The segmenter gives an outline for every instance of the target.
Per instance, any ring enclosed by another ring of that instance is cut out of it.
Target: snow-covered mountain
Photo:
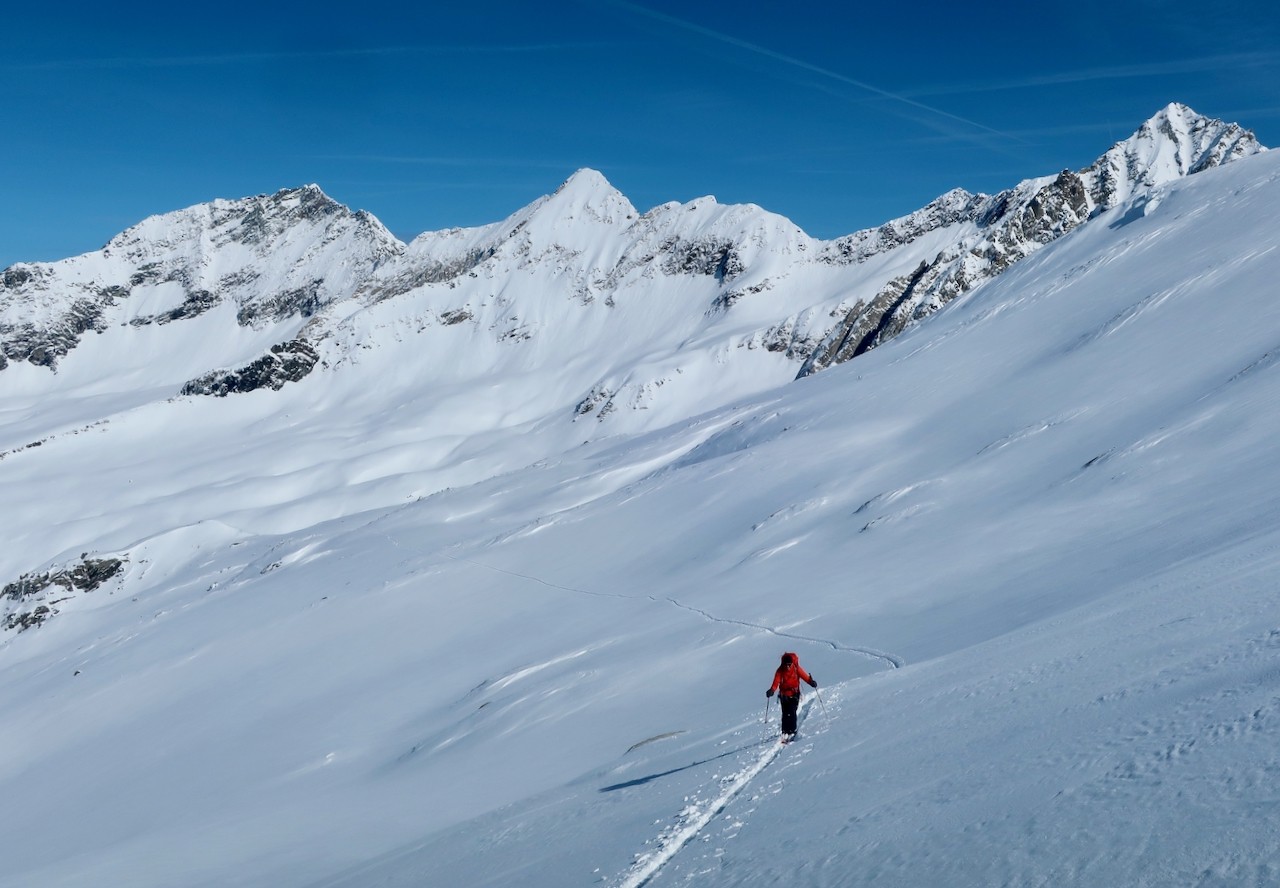
[[[427,234],[406,245],[311,188],[156,217],[83,258],[8,269],[0,308],[9,363],[0,373],[0,608],[0,794],[20,816],[0,838],[0,886],[742,885],[975,884],[1266,884],[1280,850],[1273,792],[1280,565],[1276,276],[1280,158],[1240,131],[1172,106],[1085,171],[1040,179],[991,198],[957,192],[875,231],[823,244],[766,211],[700,200],[641,212],[590,170],[495,226]],[[821,345],[905,275],[895,307],[923,300],[854,361],[794,381]],[[766,686],[782,650],[796,650],[823,690],[803,710],[800,740],[781,748],[763,722]],[[970,262],[963,289],[938,289],[956,263]]]
[[[927,254],[911,272],[888,282],[871,300],[855,304],[812,352],[801,371],[802,376],[849,359],[879,345],[968,290],[996,276],[1037,249],[1140,192],[1147,193],[1187,175],[1265,150],[1251,133],[1236,125],[1208,119],[1175,102],[1163,109],[1127,140],[1117,144],[1086,169],[1027,181],[992,197],[954,192],[914,216],[889,225],[874,241],[858,235],[838,243],[840,257],[860,258],[867,250],[909,241],[916,235],[946,225],[954,237],[931,258]]]
[[[139,330],[216,314],[221,330],[231,326],[275,331],[297,318],[309,316],[333,300],[345,298],[381,264],[404,248],[372,215],[348,210],[311,186],[237,201],[219,201],[148,219],[112,239],[102,250],[56,263],[16,264],[3,272],[3,353],[0,370],[11,360],[53,368],[90,333],[113,333],[127,347],[147,335]],[[163,341],[185,341],[177,327]],[[121,325],[135,329],[128,337],[111,329]]]
[[[70,379],[23,379],[31,391],[61,392],[85,379],[98,387],[121,372],[159,386],[163,366],[174,393],[223,395],[298,382],[319,367],[332,374],[411,335],[420,344],[412,358],[397,348],[400,372],[474,383],[519,371],[542,376],[541,414],[604,420],[610,432],[653,428],[838,363],[869,349],[1116,203],[1193,173],[1263,150],[1251,133],[1172,104],[1084,171],[1031,180],[993,197],[954,191],[907,217],[831,242],[814,241],[789,221],[753,206],[723,206],[710,197],[640,213],[596,171],[581,170],[556,191],[493,226],[428,233],[403,246],[367,213],[352,213],[312,186],[234,202],[219,202],[149,219],[94,253],[57,263],[15,266],[5,271],[0,296],[0,359],[57,368]],[[513,397],[529,410],[524,388]]]

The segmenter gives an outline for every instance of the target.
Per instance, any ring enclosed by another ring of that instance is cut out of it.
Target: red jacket
[[[782,655],[781,663],[776,671],[770,691],[777,691],[782,696],[798,696],[800,692],[800,680],[816,687],[816,683],[809,674],[800,665],[796,654],[788,652]]]

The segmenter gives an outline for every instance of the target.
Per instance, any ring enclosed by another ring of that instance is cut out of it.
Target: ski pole
[[[819,702],[824,714],[824,718],[826,718],[829,722],[829,715],[825,707],[825,704],[816,686],[814,689],[815,695],[819,701]]]
[[[766,701],[766,706],[763,723],[766,725],[768,724],[768,712],[770,705],[771,700],[767,696]]]

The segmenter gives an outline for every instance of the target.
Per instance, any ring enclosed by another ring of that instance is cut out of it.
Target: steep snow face
[[[598,170],[582,169],[573,174],[552,194],[536,202],[510,221],[525,229],[528,238],[523,242],[535,247],[567,246],[573,248],[575,240],[594,241],[598,226],[626,227],[639,215],[628,199],[613,187]]]
[[[1271,225],[1280,196],[1280,157],[1272,152],[1179,180],[1103,213],[854,363],[644,432],[582,442],[578,423],[536,422],[549,373],[536,358],[539,336],[501,344],[473,318],[448,325],[494,375],[421,376],[419,325],[465,285],[429,284],[348,315],[350,364],[270,393],[154,401],[92,426],[42,436],[44,415],[68,410],[60,396],[30,415],[8,394],[0,404],[2,509],[0,672],[0,796],[29,823],[0,832],[0,886],[462,886],[817,885],[1269,884],[1280,847],[1275,667],[1280,648],[1280,511],[1278,250]],[[794,744],[781,749],[762,693],[783,650],[794,650],[820,683]],[[658,257],[623,275],[682,282],[572,309],[642,323],[644,299],[714,298],[715,274],[668,273]],[[504,359],[530,366],[523,401]],[[538,292],[510,282],[512,303]]]
[[[585,294],[593,282],[609,273],[625,240],[625,232],[639,215],[630,202],[597,171],[581,169],[552,194],[539,199],[499,223],[476,228],[427,233],[413,240],[402,258],[379,272],[360,294],[365,301],[378,301],[403,294],[426,284],[454,281],[487,262],[485,272],[491,279],[495,273],[511,273],[547,265],[559,271],[572,270],[577,291]]]

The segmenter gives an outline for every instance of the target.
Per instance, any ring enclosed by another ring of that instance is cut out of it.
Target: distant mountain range
[[[147,219],[114,238],[101,250],[55,263],[16,263],[0,275],[0,384],[13,385],[18,364],[50,376],[27,384],[48,391],[121,374],[176,395],[226,395],[297,382],[317,372],[340,373],[368,350],[395,346],[418,375],[463,384],[521,371],[556,377],[539,397],[544,413],[609,422],[642,409],[665,421],[855,358],[1134,194],[1265,149],[1251,132],[1172,103],[1086,168],[1028,180],[993,196],[954,190],[906,217],[832,241],[812,239],[787,219],[752,205],[721,205],[710,196],[640,212],[597,171],[581,170],[548,196],[489,226],[426,233],[405,245],[370,214],[337,204],[314,185],[233,201],[216,201]],[[674,397],[693,376],[709,381],[703,391]]]

